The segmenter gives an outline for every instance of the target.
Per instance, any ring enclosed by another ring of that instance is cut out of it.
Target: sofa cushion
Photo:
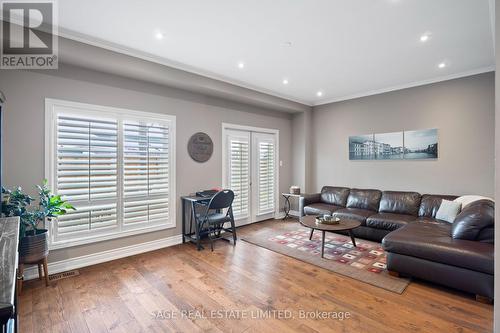
[[[346,207],[349,208],[357,208],[361,209],[374,211],[378,211],[380,201],[382,192],[378,190],[364,189],[351,189],[348,197]]]
[[[304,213],[307,215],[330,215],[335,211],[340,209],[343,208],[338,206],[322,203],[314,203],[304,207]]]
[[[367,218],[366,222],[366,226],[379,229],[390,230],[395,230],[405,225],[410,222],[415,221],[416,217],[414,216],[401,214],[383,213],[377,213]]]
[[[474,241],[455,239],[450,237],[451,229],[451,225],[445,222],[436,224],[428,223],[418,223],[414,222],[409,224],[404,227],[394,231],[383,238],[382,243],[384,251],[405,255],[449,265],[465,268],[489,274],[493,274],[493,262],[494,246],[491,244]]]
[[[321,202],[324,203],[344,207],[346,206],[347,198],[349,194],[349,188],[342,187],[338,187],[324,186],[321,191]]]
[[[342,219],[350,219],[358,221],[360,221],[362,226],[364,226],[367,218],[372,215],[377,214],[376,213],[370,210],[361,209],[357,208],[343,208],[334,212],[333,215]]]
[[[436,195],[424,194],[422,196],[418,214],[419,217],[429,217],[434,218],[441,204],[442,200],[452,200],[456,199],[456,196],[444,195]]]
[[[480,201],[475,201],[464,207],[459,215],[455,219],[452,225],[451,234],[453,238],[457,239],[472,240],[476,240],[482,229],[494,227],[494,202],[490,200],[478,200]]]
[[[388,213],[401,214],[412,215],[417,216],[420,204],[421,197],[419,193],[413,192],[383,191],[381,199],[379,209],[379,213]]]
[[[443,223],[446,221],[441,221],[435,218],[429,217],[419,217],[413,222],[424,223],[429,223],[436,224]]]

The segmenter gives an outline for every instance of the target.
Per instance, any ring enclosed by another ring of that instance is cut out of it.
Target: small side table
[[[320,224],[316,223],[316,216],[305,216],[300,219],[300,224],[311,229],[310,239],[311,241],[314,230],[318,230],[322,231],[322,239],[321,258],[324,258],[325,234],[327,232],[347,231],[351,239],[353,246],[356,247],[356,243],[352,230],[360,226],[361,222],[353,220],[345,219],[341,219],[338,224]]]
[[[291,210],[291,205],[290,198],[294,197],[295,198],[300,198],[301,196],[300,194],[284,193],[282,193],[282,197],[283,196],[285,200],[283,210],[284,208],[285,215],[283,218],[283,220],[287,220],[286,219],[291,217],[291,215],[289,214]]]

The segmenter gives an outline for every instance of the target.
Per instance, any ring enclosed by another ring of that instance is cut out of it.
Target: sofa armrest
[[[320,202],[321,197],[321,193],[316,193],[314,194],[303,194],[299,199],[299,211],[300,217],[304,216],[304,207],[310,204]]]

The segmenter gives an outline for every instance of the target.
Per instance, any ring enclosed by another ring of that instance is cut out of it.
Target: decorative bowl
[[[316,217],[316,223],[319,224],[335,225],[340,223],[340,219],[338,217],[328,216],[330,215],[326,215],[324,216],[320,216]]]

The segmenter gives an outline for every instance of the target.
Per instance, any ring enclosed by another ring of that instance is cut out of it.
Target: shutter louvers
[[[76,207],[77,211],[71,212],[59,219],[58,234],[61,235],[113,226],[117,225],[116,205],[117,197],[117,149],[118,127],[117,122],[113,120],[80,118],[76,116],[59,115],[57,119],[57,146],[56,150],[57,166],[56,188],[59,195],[63,196]]]
[[[76,211],[70,211],[69,213],[58,218],[57,229],[59,236],[85,231],[97,230],[109,227],[115,227],[117,223],[117,211],[116,204],[110,204],[106,205],[78,206]]]
[[[248,188],[250,179],[249,172],[249,142],[241,139],[235,139],[231,138],[230,140],[229,155],[230,174],[229,185],[230,189],[235,193],[235,196],[232,207],[234,215],[238,217],[248,216],[249,212],[248,210],[249,192],[249,188]]]
[[[275,195],[274,191],[275,187],[275,160],[274,143],[263,141],[259,143],[259,150],[258,173],[259,183],[258,200],[259,214],[274,212]]]
[[[169,217],[169,163],[170,157],[169,144],[169,130],[168,126],[152,123],[145,123],[133,121],[124,121],[124,130],[123,152],[124,160],[124,184],[123,188],[124,198],[124,224],[149,223],[167,221]]]

